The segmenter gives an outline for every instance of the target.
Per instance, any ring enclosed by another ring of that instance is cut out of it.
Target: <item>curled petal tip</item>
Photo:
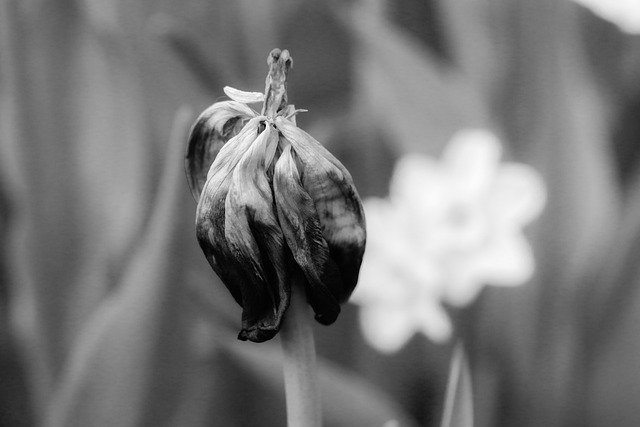
[[[243,341],[249,341],[257,343],[265,342],[271,339],[279,332],[279,328],[273,327],[267,328],[261,328],[243,329],[238,333],[237,339]]]
[[[264,94],[260,92],[251,92],[243,91],[233,88],[229,86],[225,86],[223,90],[226,95],[234,101],[246,104],[259,103],[263,102],[265,98]]]
[[[317,313],[314,317],[316,321],[323,325],[329,325],[334,323],[337,319],[340,313],[340,310],[329,312],[318,314]]]
[[[234,101],[227,101],[214,104],[201,113],[194,123],[189,133],[185,162],[185,169],[188,183],[194,199],[198,201],[206,181],[209,169],[223,146],[242,129],[247,120],[255,116],[255,112],[245,105]]]

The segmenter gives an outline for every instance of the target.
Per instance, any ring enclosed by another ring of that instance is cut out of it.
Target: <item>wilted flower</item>
[[[393,174],[389,199],[371,199],[364,202],[369,225],[369,241],[361,272],[360,285],[351,299],[361,305],[361,323],[364,334],[375,347],[383,351],[396,351],[416,332],[421,332],[437,342],[448,340],[452,332],[452,326],[442,302],[464,307],[474,299],[484,285],[515,286],[528,281],[534,272],[533,254],[521,229],[540,213],[545,201],[544,185],[538,173],[526,165],[514,163],[500,163],[501,147],[497,137],[485,130],[469,130],[457,134],[447,147],[440,161],[421,155],[409,155],[400,159]]]
[[[295,116],[299,111],[287,104],[286,77],[292,62],[288,51],[275,49],[269,56],[270,73],[267,77],[265,94],[245,92],[225,87],[225,92],[232,100],[214,104],[202,113],[191,130],[186,162],[188,179],[194,196],[198,202],[196,222],[197,237],[208,261],[237,301],[243,308],[240,339],[261,342],[272,338],[277,332],[289,303],[292,281],[302,280],[317,321],[324,324],[334,323],[340,311],[340,304],[347,300],[356,284],[365,244],[365,229],[362,205],[349,173],[340,162],[308,134],[295,125]],[[261,115],[246,104],[264,102]]]

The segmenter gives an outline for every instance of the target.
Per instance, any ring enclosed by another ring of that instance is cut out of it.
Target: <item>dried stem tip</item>
[[[269,68],[269,72],[266,78],[265,87],[265,100],[261,115],[273,118],[280,111],[286,108],[287,102],[286,82],[288,74],[293,62],[288,50],[281,50],[276,48],[270,52],[267,61]]]

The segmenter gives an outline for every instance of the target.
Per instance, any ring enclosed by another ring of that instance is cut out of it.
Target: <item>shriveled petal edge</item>
[[[342,291],[342,281],[335,262],[331,259],[329,247],[322,234],[322,229],[312,198],[305,190],[300,180],[300,176],[291,149],[291,145],[287,144],[275,165],[274,176],[274,192],[279,220],[288,246],[291,250],[294,259],[306,278],[307,298],[316,315],[316,320],[323,324],[330,324],[335,321],[340,312],[338,296]]]
[[[246,104],[259,103],[264,102],[265,97],[264,93],[258,92],[252,92],[244,91],[230,87],[231,86],[226,86],[222,89],[226,95],[234,101]]]
[[[227,101],[214,104],[200,114],[190,129],[186,148],[184,165],[187,179],[192,195],[197,202],[201,196],[204,185],[207,179],[208,172],[223,146],[234,136],[238,133],[244,121],[255,116],[255,112],[245,105],[232,101]]]
[[[311,169],[317,171],[322,170],[322,175],[332,183],[341,194],[336,200],[344,202],[343,212],[351,212],[352,216],[349,222],[352,228],[351,232],[345,233],[342,226],[339,230],[333,230],[327,219],[324,212],[318,212],[323,230],[323,235],[329,246],[332,257],[338,266],[342,277],[343,289],[341,295],[337,296],[340,303],[346,302],[357,284],[358,274],[364,253],[366,242],[366,223],[364,210],[362,203],[349,172],[335,157],[310,135],[287,120],[278,116],[275,121],[277,127],[284,137],[291,145],[306,169],[300,173],[305,177],[303,185],[314,201],[317,208],[324,195],[313,194],[308,184]],[[344,227],[344,217],[340,222]]]

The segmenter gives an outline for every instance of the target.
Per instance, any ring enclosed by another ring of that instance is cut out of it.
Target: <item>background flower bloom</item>
[[[577,3],[589,9],[594,13],[618,26],[622,30],[628,33],[635,34],[640,34],[640,3],[636,0],[573,0]]]
[[[533,253],[521,229],[540,213],[545,202],[544,184],[537,172],[527,165],[515,163],[500,163],[501,144],[493,134],[484,130],[465,130],[454,136],[439,160],[416,154],[402,157],[397,164],[391,181],[389,199],[370,199],[364,202],[369,225],[369,242],[362,266],[360,283],[352,299],[361,306],[361,322],[364,334],[374,347],[382,351],[396,351],[416,332],[422,332],[436,342],[446,341],[452,333],[452,325],[442,303],[464,306],[472,302],[484,285],[513,286],[523,284],[532,276],[534,269]]]

